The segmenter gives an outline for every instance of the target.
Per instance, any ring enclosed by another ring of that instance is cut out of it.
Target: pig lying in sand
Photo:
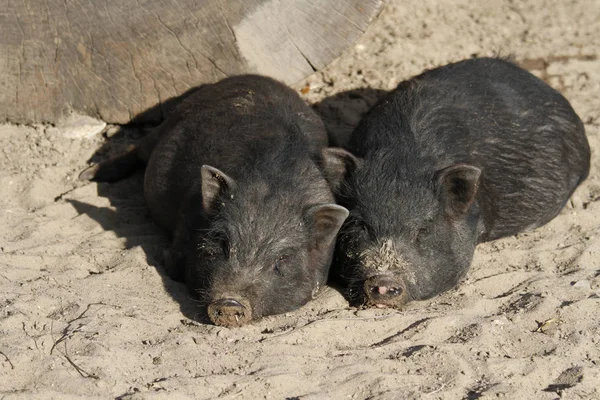
[[[140,160],[147,163],[144,184],[145,200],[152,216],[174,239],[166,261],[167,272],[172,278],[185,281],[190,290],[207,309],[208,315],[215,324],[226,326],[240,326],[254,319],[297,309],[311,299],[326,282],[337,232],[348,214],[346,209],[336,204],[322,170],[321,150],[327,145],[327,137],[322,121],[293,90],[270,78],[248,75],[225,79],[215,84],[202,86],[183,101],[169,118],[154,132],[128,153],[92,167],[82,173],[80,178],[109,181],[121,178],[133,171]]]
[[[351,211],[339,234],[335,267],[331,270],[346,281],[351,295],[360,302],[379,307],[399,307],[411,300],[427,299],[457,285],[469,268],[476,244],[544,225],[559,213],[577,186],[587,177],[590,163],[590,151],[582,122],[564,97],[538,78],[505,60],[484,58],[464,61],[428,71],[403,83],[369,111],[349,138],[348,152],[338,149],[327,149],[327,157],[336,168],[331,172],[345,180],[337,188],[338,202]]]

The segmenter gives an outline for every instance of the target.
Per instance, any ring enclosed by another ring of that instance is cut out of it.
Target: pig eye
[[[225,253],[224,252],[224,248],[217,243],[203,243],[198,246],[198,250],[206,257],[215,258],[213,257],[218,257]]]
[[[227,258],[229,257],[230,250],[228,241],[220,235],[214,235],[212,236],[199,238],[198,250],[205,256],[212,258],[217,257],[221,257],[223,256]]]
[[[427,227],[421,227],[418,232],[417,234],[416,241],[419,242],[423,241],[424,240],[431,234],[431,230],[430,226],[425,226]]]
[[[365,221],[361,220],[356,220],[352,223],[355,229],[355,233],[359,236],[364,238],[372,236],[369,227]]]
[[[221,244],[222,254],[227,258],[231,257],[230,256],[230,247],[228,242],[226,241],[222,241]]]
[[[278,273],[279,275],[284,276],[283,272],[282,272],[285,266],[289,261],[290,260],[290,256],[286,255],[279,257],[275,262],[273,267],[274,271]]]

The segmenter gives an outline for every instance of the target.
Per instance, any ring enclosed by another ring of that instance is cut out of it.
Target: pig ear
[[[477,193],[481,171],[479,168],[465,164],[457,164],[438,171],[436,175],[439,192],[446,205],[446,210],[449,215],[454,216],[460,216],[467,212],[475,199]]]
[[[324,148],[321,153],[321,162],[325,176],[334,192],[338,190],[345,178],[357,168],[360,166],[361,162],[359,159],[346,150],[339,148]]]
[[[208,165],[203,165],[201,168],[203,209],[208,212],[214,212],[217,207],[217,200],[221,194],[232,190],[235,186],[235,182],[223,172],[218,169]]]
[[[334,204],[320,204],[308,208],[306,212],[306,216],[313,229],[313,242],[317,248],[322,249],[329,248],[334,242],[334,240],[341,226],[349,214],[348,210],[341,206]]]

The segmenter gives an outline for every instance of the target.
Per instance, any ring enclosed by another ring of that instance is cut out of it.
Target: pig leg
[[[180,282],[185,282],[185,268],[186,260],[185,251],[187,242],[185,229],[181,227],[181,224],[178,224],[170,249],[164,251],[164,267],[169,277],[174,280]]]
[[[114,182],[132,175],[136,170],[145,166],[164,129],[157,128],[143,138],[138,144],[130,146],[125,152],[114,157],[106,161],[91,166],[81,172],[78,178],[80,180],[91,180],[103,182]]]

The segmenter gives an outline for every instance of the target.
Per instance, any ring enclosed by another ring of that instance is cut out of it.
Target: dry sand
[[[569,99],[584,122],[592,149],[592,171],[569,207],[545,227],[478,247],[470,274],[458,288],[428,301],[413,303],[405,311],[352,309],[338,292],[329,288],[316,300],[296,312],[267,318],[237,330],[194,323],[194,303],[188,299],[185,287],[166,278],[159,265],[167,241],[147,216],[141,191],[142,173],[115,184],[80,183],[75,177],[104,141],[101,137],[73,140],[54,127],[0,126],[0,399],[101,398],[145,399],[150,398],[237,398],[470,399],[503,397],[511,399],[600,399],[600,164],[600,3],[596,0],[466,1],[399,0],[391,2],[354,47],[329,67],[299,84],[309,101],[318,102],[337,93],[363,87],[387,89],[421,70],[476,55],[513,54],[518,62],[545,79]],[[337,133],[350,129],[375,96],[361,91],[336,97],[320,107]],[[135,139],[135,131],[110,141],[107,152]]]

